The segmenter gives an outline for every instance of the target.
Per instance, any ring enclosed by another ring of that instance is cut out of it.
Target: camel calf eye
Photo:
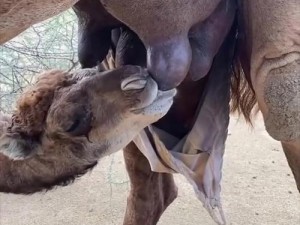
[[[74,132],[74,129],[75,131],[80,124],[80,119],[76,119],[68,130],[65,131],[69,133]]]
[[[91,129],[92,113],[85,110],[78,113],[74,116],[74,117],[72,121],[73,122],[71,126],[65,131],[68,133],[69,133],[74,136],[85,136],[89,133]]]

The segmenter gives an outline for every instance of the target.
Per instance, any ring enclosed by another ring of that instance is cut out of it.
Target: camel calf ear
[[[1,136],[0,141],[0,153],[1,153],[12,159],[18,160],[23,159],[29,158],[30,157],[36,153],[38,149],[38,141],[37,141],[33,138],[27,136],[23,136],[19,134],[16,134],[6,133]]]

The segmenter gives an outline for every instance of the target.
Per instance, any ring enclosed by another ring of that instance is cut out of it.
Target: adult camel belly
[[[287,158],[296,178],[299,191],[300,189],[300,4],[299,0],[258,0],[254,1],[250,0],[240,0],[240,8],[242,11],[242,38],[242,46],[246,46],[244,50],[244,58],[249,59],[244,62],[243,66],[246,73],[251,80],[258,102],[259,107],[263,114],[266,128],[269,134],[276,140],[281,141]]]
[[[231,26],[235,12],[234,0],[192,0],[180,0],[176,1],[170,0],[161,1],[155,0],[128,0],[124,1],[112,0],[100,0],[106,10],[133,30],[141,39],[145,45],[147,50],[147,68],[154,78],[159,84],[159,88],[163,90],[169,89],[177,86],[182,82],[189,71],[193,80],[198,80],[207,74],[210,69],[213,59],[224,40]]]

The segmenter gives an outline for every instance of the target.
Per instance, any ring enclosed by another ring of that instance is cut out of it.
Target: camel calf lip
[[[169,110],[173,103],[173,99],[176,95],[177,91],[176,89],[172,89],[168,91],[158,91],[157,96],[152,103],[145,107],[132,110],[133,113],[138,114],[145,114],[143,115],[151,114],[155,114],[159,111],[162,113],[166,112]],[[156,110],[151,110],[154,109]]]

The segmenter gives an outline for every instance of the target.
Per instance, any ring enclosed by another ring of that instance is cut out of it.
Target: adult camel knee
[[[298,0],[290,0],[286,1],[276,0],[260,0],[254,1],[248,0],[246,1],[240,1],[240,14],[243,46],[246,46],[244,52],[249,61],[244,63],[244,69],[251,82],[256,95],[259,107],[263,115],[267,132],[275,139],[282,142],[283,147],[290,166],[295,176],[299,191],[300,191],[300,22],[300,5]]]

